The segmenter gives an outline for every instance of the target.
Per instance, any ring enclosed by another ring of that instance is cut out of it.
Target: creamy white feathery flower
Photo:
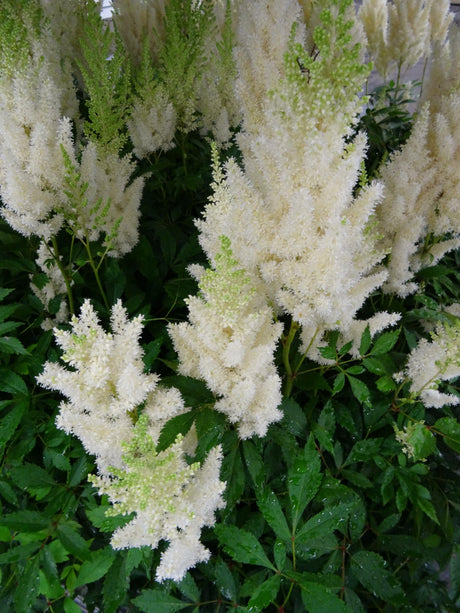
[[[101,494],[107,494],[113,505],[110,515],[135,513],[135,517],[125,526],[116,530],[112,539],[112,546],[118,549],[132,547],[150,546],[155,549],[161,540],[169,541],[169,547],[162,555],[156,574],[157,581],[168,579],[180,582],[188,569],[209,558],[210,552],[199,541],[202,526],[211,526],[215,523],[214,512],[224,505],[222,495],[225,485],[219,477],[222,454],[220,447],[212,448],[202,465],[187,463],[180,434],[172,445],[163,451],[157,452],[153,439],[148,434],[148,417],[142,414],[134,428],[131,442],[124,445],[123,468],[111,468],[111,475],[93,476],[91,480]]]
[[[448,0],[389,0],[364,0],[358,14],[363,26],[368,42],[368,51],[377,71],[386,79],[395,68],[401,74],[419,61],[428,57],[434,44],[444,41],[449,26],[453,18]]]
[[[30,285],[33,292],[41,302],[45,310],[49,312],[50,303],[55,298],[61,296],[61,301],[59,309],[52,317],[48,317],[42,322],[41,327],[45,330],[50,330],[57,324],[63,323],[67,321],[69,316],[66,297],[67,289],[66,284],[61,271],[57,264],[54,262],[50,251],[45,243],[41,242],[37,252],[37,257],[35,261],[38,268],[47,275],[48,279],[47,283],[41,287],[37,287],[32,281]]]
[[[386,254],[377,247],[374,213],[376,205],[382,198],[382,185],[376,182],[356,191],[366,150],[365,136],[359,134],[352,143],[346,142],[361,104],[358,95],[369,68],[359,62],[359,48],[350,43],[350,23],[345,20],[348,3],[342,2],[337,14],[332,9],[321,12],[324,22],[316,34],[319,52],[312,56],[284,31],[285,50],[277,49],[285,61],[265,57],[264,72],[283,73],[275,84],[272,76],[258,96],[256,119],[252,119],[251,108],[238,140],[243,156],[244,170],[231,160],[221,170],[214,160],[214,193],[205,210],[204,219],[197,222],[200,243],[211,261],[219,250],[219,235],[229,236],[236,258],[247,273],[256,292],[265,295],[278,313],[288,313],[302,326],[303,348],[315,352],[311,342],[320,343],[324,330],[337,329],[345,335],[355,336],[354,319],[367,296],[385,280],[387,272],[376,267]],[[265,36],[273,40],[282,23],[259,15],[258,28],[263,18]],[[379,325],[386,325],[396,318],[383,314]],[[239,52],[244,59],[251,56],[251,48]],[[240,82],[246,78],[244,70],[239,73]]]
[[[410,137],[401,150],[392,155],[388,164],[381,169],[380,175],[385,187],[385,198],[377,210],[382,248],[391,252],[388,268],[389,276],[383,287],[384,291],[404,296],[416,291],[417,286],[413,279],[414,274],[422,268],[434,264],[447,252],[460,246],[460,216],[458,212],[458,203],[460,196],[460,178],[455,170],[460,162],[460,129],[458,121],[460,110],[460,91],[441,97],[437,102],[438,113],[432,113],[427,103],[420,111]],[[431,244],[425,241],[430,235],[437,239]]]
[[[200,272],[200,295],[188,297],[189,321],[170,325],[168,329],[180,361],[179,372],[205,381],[209,389],[218,397],[215,408],[226,414],[232,423],[237,423],[240,436],[245,439],[255,434],[264,436],[270,423],[280,420],[283,414],[277,408],[281,401],[280,380],[273,362],[273,354],[282,330],[281,324],[273,322],[273,314],[260,293],[254,292],[249,279],[232,256],[229,239],[221,236],[221,250],[214,258],[213,268]]]
[[[453,318],[454,322],[446,324],[439,324],[431,334],[431,342],[423,337],[411,352],[406,366],[403,372],[395,376],[400,380],[405,377],[411,381],[410,392],[419,397],[425,406],[439,408],[445,405],[456,405],[460,403],[460,397],[453,394],[449,394],[438,391],[438,387],[442,381],[449,381],[460,377],[460,318]]]
[[[139,158],[146,157],[156,151],[166,151],[174,147],[174,138],[177,121],[176,110],[162,87],[158,86],[147,96],[137,98],[130,118],[127,123],[131,139],[134,146],[134,154]]]
[[[110,246],[110,255],[115,256],[124,255],[132,249],[138,240],[138,229],[140,214],[140,203],[144,182],[144,177],[138,177],[131,182],[131,177],[135,167],[135,163],[128,155],[121,158],[114,154],[109,154],[101,158],[94,143],[89,142],[82,152],[79,165],[74,158],[75,167],[80,175],[80,184],[87,184],[85,195],[86,205],[77,207],[76,215],[77,223],[75,228],[77,236],[91,240],[97,240],[103,232],[106,236],[106,241]]]
[[[76,435],[82,442],[88,452],[95,455],[99,470],[105,472],[109,465],[120,466],[122,453],[120,441],[129,441],[132,435],[132,412],[143,403],[152,404],[157,400],[172,400],[164,419],[184,410],[183,400],[172,390],[173,399],[169,399],[167,390],[155,398],[157,391],[158,375],[143,373],[142,350],[138,340],[142,330],[142,316],[129,320],[120,300],[112,309],[111,322],[112,333],[105,333],[89,300],[84,302],[79,317],[74,316],[71,322],[71,331],[55,330],[56,341],[63,350],[63,360],[68,367],[55,363],[47,362],[37,381],[44,387],[59,391],[69,400],[60,404],[60,412],[57,418],[58,427]]]

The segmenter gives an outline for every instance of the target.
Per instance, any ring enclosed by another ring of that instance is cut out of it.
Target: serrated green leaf
[[[177,587],[182,594],[187,598],[193,602],[199,602],[200,598],[200,591],[198,587],[191,574],[188,572],[182,580],[177,585]]]
[[[73,601],[70,597],[66,596],[64,599],[63,603],[64,611],[66,613],[82,613],[82,609],[77,603]]]
[[[4,368],[0,368],[0,391],[10,394],[15,395],[27,395],[28,391],[27,386],[22,378],[18,374],[11,370]]]
[[[81,565],[75,586],[78,587],[96,581],[105,575],[113,562],[115,557],[115,551],[110,547],[106,547],[106,548],[90,552],[90,557]]]
[[[336,377],[333,385],[332,392],[334,395],[338,393],[343,389],[345,382],[345,374],[344,372],[340,372]]]
[[[115,613],[125,599],[129,583],[130,570],[126,567],[126,554],[120,551],[105,576],[103,588],[103,599],[104,605],[103,609],[104,613]],[[146,609],[145,613],[148,613]]]
[[[256,448],[253,442],[248,440],[243,440],[242,444],[246,466],[256,487],[261,486],[265,480],[265,466],[261,454]]]
[[[144,613],[173,613],[190,607],[190,603],[182,601],[159,589],[148,589],[150,590],[145,590],[137,597],[131,601]]]
[[[370,391],[366,384],[361,380],[353,376],[346,374],[348,380],[350,384],[352,392],[356,399],[362,404],[370,404]]]
[[[386,564],[383,558],[377,553],[363,550],[354,554],[351,559],[350,567],[354,575],[364,588],[377,597],[394,604],[401,604],[404,600],[404,594],[402,589],[395,577],[386,568]]]
[[[50,523],[50,519],[35,511],[27,510],[23,510],[21,511],[13,512],[0,517],[0,525],[7,526],[16,531],[21,532],[35,532],[49,527]]]
[[[372,339],[371,338],[370,330],[369,325],[367,325],[361,337],[359,352],[361,356],[365,355],[370,347]]]
[[[30,613],[37,597],[38,597],[40,584],[39,569],[39,560],[38,556],[36,556],[28,561],[22,574],[19,578],[20,589],[16,589],[14,598],[15,604],[15,613]]]
[[[40,549],[41,545],[40,541],[34,541],[36,542],[25,543],[27,544],[14,546],[9,550],[0,554],[0,564],[15,563],[27,559],[38,550]]]
[[[379,355],[388,353],[392,349],[399,338],[400,330],[396,330],[384,333],[377,339],[370,352],[371,355]]]
[[[364,358],[362,362],[364,366],[367,370],[373,374],[382,375],[386,375],[386,369],[380,357],[367,357],[369,358]]]
[[[5,288],[1,287],[0,290],[0,301],[1,301],[6,297],[13,292],[13,289],[9,288]]]
[[[268,558],[262,546],[253,534],[247,531],[240,529],[235,526],[221,525],[216,525],[214,529],[219,541],[226,551],[235,561],[248,564],[253,564],[276,570]]]
[[[281,581],[281,574],[274,574],[258,586],[248,602],[247,607],[251,612],[265,611],[268,606],[275,600],[278,593]]]
[[[215,583],[222,596],[232,601],[236,601],[238,598],[238,591],[235,582],[235,580],[227,564],[222,559],[218,559],[214,568],[214,575]]]
[[[396,388],[396,384],[392,377],[385,375],[376,380],[376,385],[377,389],[382,392],[385,393],[394,391]]]
[[[19,402],[14,404],[11,410],[6,414],[2,415],[0,422],[0,446],[10,440],[19,425],[24,414],[28,407],[28,402]]]
[[[451,448],[458,453],[460,453],[460,423],[454,418],[448,417],[444,417],[437,420],[434,425],[434,430],[440,432],[443,437],[445,443]]]
[[[321,539],[331,534],[337,529],[346,524],[351,511],[350,505],[346,504],[338,504],[338,505],[327,507],[322,511],[313,516],[304,524],[299,528],[295,535],[295,542],[307,546],[310,541]]]
[[[289,528],[279,500],[270,488],[265,487],[255,492],[256,494],[257,504],[264,518],[280,539],[284,541],[289,541],[291,537],[291,533]]]
[[[376,438],[374,439],[366,439],[356,442],[351,451],[344,464],[346,466],[355,462],[365,462],[373,459],[378,453],[382,445],[384,438]]]
[[[295,532],[299,521],[307,505],[313,498],[317,492],[322,481],[321,466],[320,458],[314,442],[314,438],[310,436],[304,450],[300,452],[288,471],[288,488],[291,505],[292,527],[292,531]]]
[[[12,479],[18,487],[34,491],[38,488],[40,488],[57,485],[55,481],[47,471],[37,465],[29,463],[25,463],[23,466],[12,468],[10,472]]]
[[[282,571],[285,566],[287,557],[286,544],[277,538],[274,545],[273,549],[275,564],[278,570]]]
[[[195,411],[190,411],[171,418],[162,428],[158,442],[157,451],[162,451],[166,449],[174,443],[178,435],[179,434],[184,435],[188,433],[193,424],[195,417]]]
[[[291,398],[283,398],[282,402],[279,408],[283,414],[283,418],[281,423],[285,425],[288,431],[296,436],[302,436],[307,425],[307,420],[304,412],[298,403]]]
[[[333,593],[325,586],[315,582],[305,581],[300,584],[302,592],[302,601],[308,613],[352,613],[352,611],[345,602],[341,600],[337,595]]]
[[[24,347],[20,340],[15,337],[10,337],[2,336],[0,339],[0,353],[9,354],[23,355],[29,353]]]
[[[23,325],[22,323],[13,321],[8,321],[4,322],[0,322],[0,335],[3,336]]]
[[[87,542],[71,525],[61,524],[57,528],[57,533],[62,544],[69,553],[81,560],[88,560],[90,557],[89,545]]]

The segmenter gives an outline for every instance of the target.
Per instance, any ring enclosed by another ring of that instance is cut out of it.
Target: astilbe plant
[[[83,601],[88,611],[159,613],[168,611],[333,613],[454,611],[460,605],[459,476],[460,277],[458,191],[459,38],[446,2],[365,0],[360,11],[351,0],[254,1],[116,0],[113,28],[102,23],[97,2],[5,1],[0,9],[0,195],[2,199],[0,229],[0,412],[0,610],[19,612],[77,613]],[[386,79],[396,69],[396,79],[368,97],[369,58]],[[419,59],[426,63],[420,90],[403,83],[405,69]]]

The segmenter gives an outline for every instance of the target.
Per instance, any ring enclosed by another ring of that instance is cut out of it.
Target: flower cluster
[[[239,49],[236,56],[239,73],[238,90],[243,98],[244,121],[238,143],[243,153],[244,170],[232,159],[214,173],[214,194],[205,210],[204,219],[199,221],[200,243],[211,261],[219,249],[219,235],[229,236],[235,257],[248,274],[254,287],[268,299],[277,313],[287,313],[302,326],[303,346],[316,358],[315,348],[326,330],[337,329],[348,339],[359,337],[366,324],[356,324],[355,317],[367,296],[385,280],[387,273],[376,268],[386,252],[377,248],[377,237],[373,229],[375,207],[382,197],[382,186],[375,182],[356,190],[366,149],[365,138],[360,134],[350,143],[350,127],[361,104],[357,96],[368,70],[359,60],[360,50],[350,35],[351,23],[345,19],[349,2],[325,3],[330,7],[321,13],[322,25],[314,30],[317,52],[313,58],[300,44],[305,35],[299,6],[294,1],[281,3],[286,14],[299,19],[292,30],[290,20],[280,18],[278,4],[253,3],[246,9],[253,17],[247,20],[240,15]],[[373,318],[373,332],[395,322],[396,317],[382,313]],[[259,72],[257,97],[244,89],[252,84],[247,74],[251,65]],[[254,51],[252,41],[260,39],[260,28],[271,43],[270,53],[262,53],[258,47]]]
[[[205,381],[208,387],[217,397],[215,409],[226,414],[231,422],[237,423],[240,437],[247,438],[255,434],[264,436],[270,423],[277,421],[283,416],[277,408],[281,401],[280,379],[273,362],[273,354],[282,329],[281,323],[274,323],[272,310],[251,286],[249,279],[233,257],[228,237],[220,237],[221,251],[215,257],[214,267],[204,270],[196,266],[192,270],[199,281],[200,295],[188,297],[189,322],[169,325],[169,333],[179,357],[179,372]]]
[[[77,95],[73,81],[74,68],[67,54],[59,55],[62,51],[56,41],[58,24],[53,21],[61,18],[61,12],[53,11],[45,2],[47,21],[41,14],[35,1],[22,6],[20,11],[8,0],[0,11],[5,42],[0,47],[0,179],[1,214],[15,230],[27,236],[36,235],[47,241],[56,236],[62,227],[67,226],[82,240],[97,241],[102,234],[110,238],[111,255],[118,256],[130,251],[137,241],[139,208],[144,179],[139,177],[131,182],[134,167],[128,155],[119,157],[123,126],[105,119],[127,111],[121,103],[119,109],[109,105],[95,83],[104,91],[114,83],[107,58],[95,62],[90,59],[102,49],[86,49],[84,75],[88,81],[91,101],[89,111],[92,121],[86,123],[84,134]],[[69,164],[72,171],[78,175],[84,198],[75,199],[75,193],[69,194]],[[99,15],[91,12],[89,22],[105,40]],[[11,37],[19,38],[21,43],[8,44]],[[98,113],[99,107],[107,108],[102,118]],[[114,64],[112,72],[117,73],[118,69]],[[105,51],[111,44],[108,39]]]
[[[460,131],[457,119],[460,109],[460,74],[456,60],[460,55],[460,34],[454,30],[444,48],[438,47],[434,54],[422,105],[409,138],[401,150],[393,154],[389,162],[381,168],[380,177],[385,186],[385,198],[377,210],[381,240],[381,248],[391,253],[388,265],[389,276],[383,288],[387,292],[405,296],[415,291],[417,286],[413,279],[414,274],[425,266],[435,264],[444,254],[460,245],[460,217],[458,213],[458,203],[460,196],[460,180],[457,173],[451,171],[460,164]]]
[[[364,0],[358,14],[363,26],[368,42],[368,51],[377,71],[385,78],[395,69],[401,74],[422,59],[427,59],[433,44],[444,41],[453,16],[450,12],[450,4],[448,0],[394,0],[390,2],[386,0]]]
[[[158,375],[144,373],[139,337],[142,329],[142,316],[129,321],[126,311],[119,302],[112,308],[111,323],[112,333],[105,333],[90,303],[85,301],[79,318],[74,317],[71,322],[72,331],[55,330],[56,340],[64,352],[62,358],[68,367],[47,361],[38,381],[43,387],[61,392],[69,400],[61,403],[56,423],[58,427],[79,437],[88,453],[95,455],[99,476],[90,478],[102,493],[107,493],[114,504],[113,514],[137,514],[128,524],[114,534],[112,543],[115,548],[149,546],[156,547],[161,539],[170,541],[170,548],[165,552],[157,573],[158,580],[169,578],[180,580],[188,568],[210,556],[199,540],[202,526],[214,524],[214,511],[222,506],[223,483],[219,479],[221,453],[219,448],[212,449],[203,464],[187,465],[186,456],[197,441],[193,430],[184,438],[179,437],[172,446],[161,452],[155,451],[162,425],[171,417],[184,411],[184,403],[178,390],[158,387]]]
[[[431,342],[423,337],[411,352],[405,370],[397,376],[400,380],[403,376],[411,381],[410,392],[419,397],[425,406],[439,408],[445,405],[456,405],[460,403],[460,397],[438,391],[441,381],[447,381],[460,377],[460,318],[452,315],[452,323],[444,324],[439,324],[431,334]]]

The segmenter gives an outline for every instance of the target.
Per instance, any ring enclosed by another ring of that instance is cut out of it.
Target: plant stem
[[[69,304],[69,309],[72,316],[75,312],[73,297],[70,280],[66,270],[64,266],[61,261],[59,254],[59,250],[56,238],[54,236],[51,240],[53,246],[53,250],[51,252],[55,262],[59,269],[65,282],[68,300]]]
[[[90,245],[88,241],[84,243],[88,256],[88,260],[94,274],[99,290],[105,306],[109,310],[109,304],[100,279],[98,269],[99,271],[99,266],[96,266],[93,258]]]
[[[300,327],[298,323],[291,319],[291,324],[290,329],[288,335],[282,337],[283,353],[283,362],[286,372],[286,382],[285,386],[284,395],[287,398],[289,398],[292,391],[293,383],[295,377],[290,361],[289,355],[291,346],[298,329]]]

